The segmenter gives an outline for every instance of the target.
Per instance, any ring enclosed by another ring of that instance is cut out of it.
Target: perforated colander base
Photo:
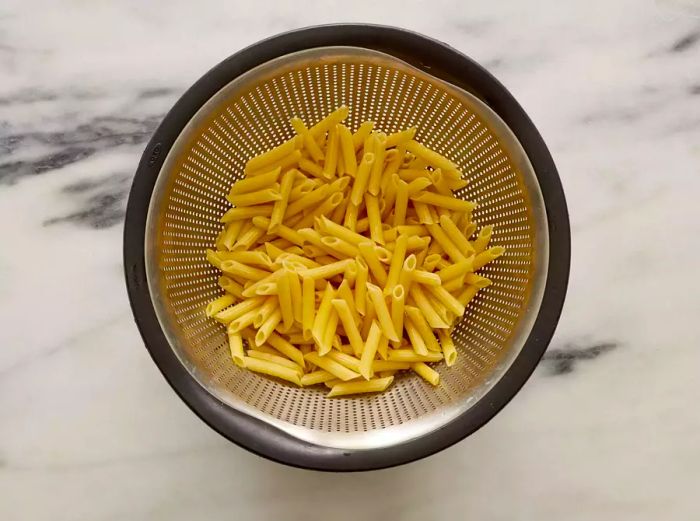
[[[285,56],[257,68],[233,81],[206,104],[180,135],[163,166],[150,206],[146,245],[149,286],[162,327],[178,356],[202,385],[222,401],[272,423],[303,439],[339,447],[385,446],[432,430],[475,402],[504,371],[522,346],[536,311],[542,268],[536,262],[547,240],[535,232],[543,229],[544,212],[534,175],[522,149],[503,123],[473,96],[440,81],[392,57],[360,48],[324,48]],[[361,122],[369,119],[387,134],[413,126],[418,128],[416,139],[457,163],[471,183],[457,195],[479,203],[473,216],[478,225],[494,224],[493,245],[505,245],[507,253],[482,271],[494,284],[478,293],[453,335],[460,356],[452,368],[436,364],[442,383],[435,389],[415,375],[398,376],[392,388],[380,395],[327,399],[324,390],[294,387],[238,368],[231,361],[224,328],[204,315],[205,304],[221,292],[216,283],[219,273],[206,262],[205,249],[212,246],[222,226],[218,219],[230,207],[224,198],[233,182],[240,178],[246,160],[293,136],[288,120],[296,115],[311,125],[342,104],[350,106],[349,125],[354,131]],[[398,426],[390,437],[375,435],[381,429]]]

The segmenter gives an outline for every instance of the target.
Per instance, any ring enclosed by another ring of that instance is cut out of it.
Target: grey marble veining
[[[545,0],[526,2],[437,1],[410,3],[361,1],[339,5],[314,0],[301,4],[279,0],[249,5],[238,2],[63,2],[6,0],[0,8],[0,314],[0,520],[165,519],[308,519],[311,511],[332,519],[633,520],[696,520],[695,490],[700,479],[700,418],[695,398],[700,389],[699,279],[696,274],[700,242],[700,5],[696,0],[625,0],[564,3]],[[282,467],[242,451],[210,431],[174,396],[149,358],[131,317],[121,270],[122,223],[130,183],[145,143],[169,108],[191,83],[218,61],[261,38],[295,27],[341,20],[401,25],[443,40],[484,64],[512,91],[540,129],[560,170],[571,213],[573,253],[569,295],[557,333],[537,372],[511,404],[483,429],[457,446],[418,463],[372,474],[326,475]]]

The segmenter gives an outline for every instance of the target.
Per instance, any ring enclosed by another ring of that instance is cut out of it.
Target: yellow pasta
[[[373,321],[369,331],[361,357],[359,369],[360,374],[368,381],[373,375],[373,371],[372,364],[376,354],[379,344],[380,338],[382,334],[382,329],[376,321]]]
[[[367,381],[349,382],[339,383],[333,386],[327,396],[332,397],[385,391],[391,384],[394,378],[392,375],[387,377],[374,379]]]
[[[207,306],[205,311],[207,316],[211,317],[219,313],[219,312],[233,304],[235,300],[233,296],[228,294],[220,297],[210,302]]]
[[[362,202],[369,180],[370,173],[375,160],[375,155],[370,152],[363,154],[358,170],[357,168],[356,178],[354,182],[350,197],[352,203],[357,206]]]
[[[229,346],[232,360],[236,365],[240,367],[244,367],[244,360],[245,356],[243,346],[243,340],[241,334],[238,332],[231,331],[227,331],[227,335],[229,340]]]
[[[342,323],[346,335],[355,355],[358,356],[362,353],[364,343],[357,327],[357,324],[346,301],[342,299],[334,299],[332,303]]]
[[[400,284],[394,286],[391,295],[391,316],[395,331],[399,339],[403,337],[404,321],[405,293],[404,287]],[[395,348],[399,346],[401,342],[399,341],[392,341],[392,344]]]
[[[411,365],[412,370],[432,385],[436,387],[439,383],[439,374],[434,370],[423,362],[418,362]]]
[[[377,133],[374,142],[374,162],[371,169],[367,190],[370,194],[375,196],[379,195],[382,174],[384,169],[384,162],[386,151],[385,145],[387,140],[386,134],[382,133]]]
[[[373,241],[380,244],[384,244],[381,216],[376,196],[369,194],[365,194],[365,204],[369,223],[370,235]]]
[[[394,328],[392,319],[385,301],[382,290],[377,286],[368,282],[367,285],[367,291],[371,301],[382,331],[389,340],[398,341],[399,338]]]
[[[344,381],[352,380],[360,377],[360,374],[349,369],[341,364],[330,358],[321,356],[315,352],[310,352],[305,355],[305,359],[312,364],[332,374],[337,378]]]
[[[415,127],[386,135],[369,122],[362,123],[353,135],[347,127],[348,107],[341,107],[311,127],[297,117],[290,121],[297,136],[246,162],[241,180],[233,184],[225,199],[233,206],[220,219],[224,226],[214,241],[215,250],[206,250],[206,260],[223,274],[217,280],[224,293],[208,303],[203,313],[225,325],[233,364],[302,386],[325,384],[331,397],[386,390],[397,371],[411,371],[433,385],[439,385],[439,374],[427,364],[444,361],[449,368],[458,357],[450,332],[478,291],[490,285],[491,280],[476,271],[503,254],[503,246],[488,247],[494,229],[487,225],[471,240],[478,226],[471,220],[475,204],[452,195],[467,184],[455,163],[415,141]],[[242,341],[247,340],[250,349],[246,354]]]
[[[244,357],[244,367],[252,371],[261,373],[286,380],[295,384],[301,386],[301,377],[300,372],[287,367],[276,364],[271,362],[250,357]]]

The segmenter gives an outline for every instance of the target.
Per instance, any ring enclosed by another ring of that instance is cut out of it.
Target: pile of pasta
[[[484,225],[477,234],[471,215],[476,204],[453,196],[453,192],[467,185],[455,163],[415,141],[415,127],[388,135],[375,130],[372,121],[361,124],[354,133],[342,123],[349,115],[348,107],[342,106],[309,128],[298,117],[290,120],[296,136],[247,162],[243,179],[234,183],[227,198],[233,207],[220,218],[225,226],[216,241],[216,250],[207,250],[208,261],[223,273],[218,282],[225,294],[207,305],[206,313],[226,326],[233,362],[241,367],[303,386],[325,384],[330,390],[328,397],[384,391],[392,384],[396,371],[413,371],[433,385],[439,385],[439,373],[428,364],[444,361],[450,367],[458,356],[450,332],[476,293],[492,282],[475,272],[504,253],[503,246],[488,247],[493,228]]]

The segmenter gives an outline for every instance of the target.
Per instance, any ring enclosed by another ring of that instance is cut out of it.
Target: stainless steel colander
[[[130,195],[125,232],[125,266],[132,308],[148,349],[170,383],[193,410],[219,432],[248,449],[281,462],[317,469],[350,470],[377,468],[406,462],[440,450],[469,434],[491,418],[519,389],[536,365],[553,333],[563,302],[569,266],[569,233],[566,207],[554,164],[536,129],[506,89],[477,64],[447,46],[414,33],[378,26],[340,25],[304,29],[263,41],[220,63],[188,91],[167,116],[146,149]],[[368,119],[386,133],[417,126],[417,139],[457,163],[471,183],[457,195],[479,203],[473,217],[479,225],[494,224],[493,244],[506,246],[508,252],[484,270],[494,284],[479,293],[453,335],[459,354],[455,367],[437,366],[442,383],[435,389],[416,376],[401,375],[387,392],[371,396],[328,399],[322,390],[299,388],[237,368],[231,361],[224,329],[204,315],[205,304],[218,294],[217,273],[206,261],[205,252],[222,228],[218,220],[228,207],[225,196],[247,160],[293,136],[288,120],[296,115],[311,125],[343,103],[351,108],[349,124],[353,129]]]

